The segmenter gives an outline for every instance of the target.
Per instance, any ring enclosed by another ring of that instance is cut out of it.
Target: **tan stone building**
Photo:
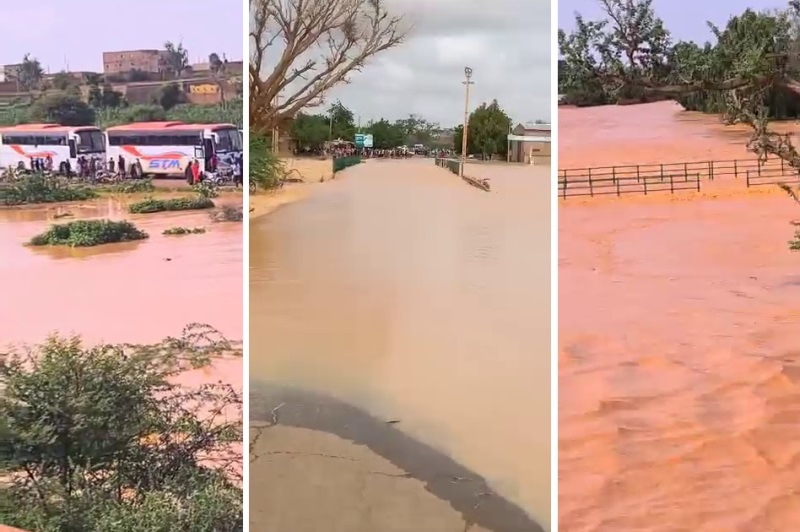
[[[103,52],[104,75],[126,73],[135,70],[148,73],[161,74],[167,72],[169,69],[167,52],[163,50],[136,50],[130,51]]]
[[[508,136],[508,162],[513,162],[529,164],[549,164],[551,155],[551,128],[550,124],[518,124]]]
[[[10,65],[0,65],[0,82],[12,82],[18,79],[19,73],[22,67],[22,64],[14,64]]]

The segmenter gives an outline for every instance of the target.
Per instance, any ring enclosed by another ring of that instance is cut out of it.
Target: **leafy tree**
[[[402,43],[406,34],[401,27],[402,17],[392,16],[380,0],[330,0],[326,2],[286,2],[282,0],[250,0],[251,23],[250,28],[250,125],[256,130],[266,132],[295,116],[302,110],[322,106],[326,94],[335,86],[347,82],[350,74],[361,69],[375,56]],[[278,58],[274,65],[271,58]]]
[[[463,136],[463,125],[460,124],[453,129],[453,145],[452,147],[456,154],[462,154]],[[468,138],[467,153],[470,154],[475,153],[478,151],[475,146],[473,137]]]
[[[356,126],[353,112],[342,104],[338,99],[336,102],[332,104],[328,111],[329,118],[332,137],[335,139],[340,139],[352,141],[356,133]]]
[[[166,52],[166,62],[170,70],[174,73],[176,77],[180,78],[182,75],[189,68],[188,52],[180,42],[176,44],[170,41],[166,41],[164,44],[164,48]]]
[[[54,88],[61,90],[65,90],[72,86],[76,84],[74,79],[68,72],[62,71],[54,75],[52,82]]]
[[[122,106],[125,102],[122,93],[114,90],[111,85],[107,84],[102,87],[102,88],[97,85],[90,85],[88,96],[88,104],[97,109],[106,108],[114,108]]]
[[[410,114],[407,118],[398,120],[397,125],[403,130],[405,137],[404,143],[409,145],[418,144],[423,144],[427,145],[431,143],[433,137],[433,133],[439,128],[438,124],[429,122],[424,118],[415,114]]]
[[[404,130],[398,123],[392,123],[385,119],[381,119],[368,125],[367,132],[373,134],[373,142],[374,148],[381,149],[392,149],[405,144],[406,134]]]
[[[291,132],[292,136],[297,142],[300,149],[320,150],[324,144],[328,140],[330,133],[330,128],[328,116],[322,115],[311,115],[299,113],[292,122],[292,127]]]
[[[85,348],[79,338],[53,337],[33,350],[10,353],[0,367],[0,417],[5,423],[0,435],[0,463],[12,485],[0,495],[0,514],[4,523],[30,530],[65,532],[73,531],[164,532],[171,530],[242,531],[242,490],[235,485],[242,456],[234,447],[242,440],[241,395],[228,385],[214,384],[192,388],[175,384],[177,376],[186,370],[205,367],[222,356],[241,356],[241,349],[207,327],[192,324],[180,338],[170,338],[156,345],[104,345]]]
[[[490,158],[495,154],[505,155],[507,151],[507,136],[510,131],[511,119],[499,105],[496,99],[489,104],[483,103],[469,116],[469,135],[472,139],[472,145],[486,158]]]
[[[40,99],[31,107],[31,119],[47,123],[56,123],[69,126],[73,126],[94,125],[96,116],[95,110],[77,96],[70,94],[65,94],[51,94]]]
[[[135,105],[127,108],[124,112],[120,122],[123,123],[142,122],[159,121],[163,121],[167,119],[167,115],[163,107],[159,105]]]
[[[601,105],[611,103],[633,103],[666,99],[676,100],[688,109],[714,113],[725,112],[727,91],[758,90],[772,117],[795,117],[800,111],[800,87],[795,80],[800,76],[800,39],[797,2],[790,2],[788,9],[759,13],[749,9],[730,19],[724,29],[708,23],[716,42],[701,45],[691,42],[678,42],[673,45],[668,32],[652,8],[652,0],[600,0],[607,20],[588,21],[576,14],[576,31],[569,34],[559,29],[559,48],[564,60],[559,77],[559,89],[565,96],[565,103],[580,105]]]
[[[186,97],[180,86],[176,83],[169,83],[161,87],[156,98],[163,109],[167,111],[180,104],[185,103]]]
[[[219,90],[222,104],[224,105],[226,101],[225,94],[227,79],[227,59],[221,59],[217,53],[211,53],[208,59],[209,65],[209,69],[211,76]]]
[[[15,77],[21,88],[26,91],[30,91],[38,88],[41,84],[44,72],[38,59],[31,58],[30,54],[25,54],[17,72]]]
[[[620,83],[620,80],[665,78],[668,72],[668,57],[671,51],[670,36],[652,8],[652,0],[599,0],[607,18],[600,21],[586,21],[581,15],[575,14],[576,31],[570,34],[559,28],[558,35],[559,52],[563,58],[563,70],[559,77],[559,87],[566,97],[566,102],[578,105],[602,105],[613,101],[626,100],[644,101],[645,94],[637,84]]]

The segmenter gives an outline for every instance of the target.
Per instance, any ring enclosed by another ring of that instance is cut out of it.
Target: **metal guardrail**
[[[710,181],[723,176],[731,176],[742,179],[748,187],[762,185],[773,184],[800,179],[800,173],[780,159],[771,159],[762,164],[756,158],[718,161],[703,161],[641,165],[610,166],[587,168],[559,169],[558,180],[559,195],[563,199],[575,196],[621,195],[631,193],[648,194],[658,192],[668,192],[673,193],[683,190],[692,190],[699,191],[704,180]]]

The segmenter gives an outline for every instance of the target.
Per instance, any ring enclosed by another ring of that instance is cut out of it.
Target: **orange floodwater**
[[[549,168],[494,165],[469,165],[470,176],[491,178],[491,194],[476,189],[424,158],[407,161],[371,161],[340,173],[336,180],[316,188],[306,199],[251,222],[250,243],[250,378],[255,381],[276,382],[330,394],[363,408],[379,418],[401,420],[397,427],[487,478],[495,490],[523,507],[533,518],[549,530],[550,484],[550,305],[550,199]]]
[[[0,344],[38,343],[52,332],[81,335],[88,343],[155,342],[167,336],[178,336],[186,325],[193,322],[209,324],[234,341],[242,338],[242,223],[211,223],[207,212],[128,215],[121,200],[106,198],[79,203],[0,209]],[[63,248],[31,248],[23,245],[30,237],[42,232],[51,224],[93,218],[128,219],[150,235],[149,239],[134,243],[115,244],[83,249]],[[219,380],[241,387],[242,365],[240,359],[217,363],[212,371],[187,375],[186,380]],[[205,235],[163,236],[161,231],[174,226],[207,228]],[[241,200],[230,198],[216,200],[218,204]],[[56,219],[66,212],[73,216]]]
[[[795,230],[788,222],[800,217],[800,208],[782,194],[742,193],[680,201],[667,195],[559,202],[559,529],[565,531],[794,531],[800,521],[800,364],[800,254],[789,252],[787,243]],[[715,118],[686,113],[670,102],[635,106],[560,110],[559,168],[753,157],[742,147],[746,132],[725,130]]]

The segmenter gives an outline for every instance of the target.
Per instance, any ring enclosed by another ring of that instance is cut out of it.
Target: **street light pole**
[[[465,104],[464,119],[462,141],[462,148],[460,166],[460,176],[464,178],[464,172],[467,156],[469,116],[469,99],[470,85],[474,84],[471,80],[473,70],[469,67],[465,67],[464,71],[466,80],[462,82],[465,86]]]

